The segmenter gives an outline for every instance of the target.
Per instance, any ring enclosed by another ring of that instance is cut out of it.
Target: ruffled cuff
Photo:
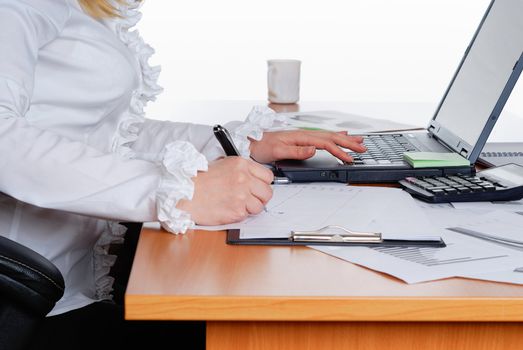
[[[188,213],[175,207],[179,200],[184,199],[192,200],[194,190],[194,185],[192,178],[197,175],[197,171],[207,171],[208,165],[206,158],[194,148],[192,144],[182,141],[176,141],[167,145],[163,156],[162,165],[163,174],[161,183],[157,192],[157,205],[158,219],[164,229],[173,233],[184,233],[195,226]]]
[[[231,135],[236,146],[241,155],[246,158],[250,158],[250,145],[251,141],[250,139],[258,141],[262,139],[263,133],[265,131],[280,124],[285,124],[288,117],[282,114],[278,114],[271,109],[265,106],[255,106],[251,111],[244,122],[231,131]]]

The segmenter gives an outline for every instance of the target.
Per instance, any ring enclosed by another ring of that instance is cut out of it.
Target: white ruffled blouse
[[[129,0],[126,6],[119,6],[121,17],[110,21],[96,20],[84,13],[76,0],[0,0],[0,155],[0,234],[19,242],[45,256],[57,266],[64,276],[66,287],[64,296],[49,315],[60,314],[111,297],[113,279],[107,275],[116,258],[108,254],[109,245],[123,240],[125,228],[117,223],[122,221],[141,222],[160,221],[164,228],[174,233],[184,232],[194,225],[189,214],[175,208],[181,198],[192,198],[194,187],[191,179],[200,171],[207,171],[207,161],[224,155],[209,126],[145,119],[143,108],[162,90],[156,83],[160,68],[148,66],[148,58],[154,52],[132,28],[140,19],[139,1]],[[269,109],[255,108],[244,123],[235,123],[228,125],[243,156],[249,156],[249,138],[261,139],[262,130],[270,127],[276,116]]]

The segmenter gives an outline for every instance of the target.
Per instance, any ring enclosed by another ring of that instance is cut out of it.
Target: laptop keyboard
[[[407,138],[400,134],[378,134],[376,135],[364,135],[364,144],[367,148],[367,152],[363,153],[359,153],[348,151],[348,154],[353,157],[353,163],[349,164],[360,165],[396,164],[404,164],[403,157],[403,152],[414,151],[418,151],[418,149],[407,140]]]

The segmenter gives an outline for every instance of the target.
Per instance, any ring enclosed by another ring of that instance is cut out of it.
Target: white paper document
[[[498,202],[458,202],[452,203],[452,206],[457,209],[470,209],[475,210],[494,211],[498,210],[516,212],[523,212],[523,199],[518,201]]]
[[[328,225],[338,225],[354,231],[371,232],[381,232],[384,239],[422,239],[426,237],[442,237],[447,246],[442,248],[377,246],[373,247],[320,246],[312,245],[308,247],[325,253],[396,277],[408,283],[416,283],[453,277],[464,277],[519,284],[523,284],[523,273],[514,270],[523,267],[523,248],[513,242],[523,242],[523,215],[507,211],[490,211],[478,208],[457,210],[448,204],[431,204],[419,202],[400,189],[392,188],[354,186],[332,183],[304,184],[275,185],[272,199],[267,205],[267,212],[252,216],[240,223],[221,226],[198,226],[204,230],[240,229],[240,238],[278,238],[289,237],[292,231],[316,231]]]
[[[410,195],[400,189],[394,188],[351,186],[343,184],[318,184],[294,184],[273,186],[273,197],[266,206],[267,211],[248,218],[240,223],[221,226],[199,226],[198,228],[208,230],[218,230],[234,228],[240,229],[240,238],[244,239],[253,238],[281,238],[290,237],[292,231],[316,231],[328,225],[337,225],[353,231],[368,232],[381,232],[384,239],[418,239],[439,237],[439,231],[431,228],[426,225],[427,220]]]
[[[418,247],[378,247],[374,248],[354,247],[310,246],[312,248],[334,256],[396,277],[408,283],[415,283],[460,276],[471,276],[480,273],[493,273],[497,271],[512,270],[523,261],[523,254],[505,247],[497,247],[490,243],[451,232],[443,236],[448,247],[440,248]]]
[[[516,268],[523,267],[523,251],[516,246],[496,243],[482,238],[478,235],[460,233],[446,230],[447,227],[457,227],[506,239],[519,240],[523,235],[523,216],[508,212],[500,212],[486,213],[473,210],[457,210],[449,206],[417,203],[428,219],[426,225],[439,230],[447,246],[443,248],[411,247],[378,247],[374,248],[358,247],[340,247],[310,246],[312,248],[351,262],[392,275],[408,283],[416,283],[452,277],[464,277],[519,284],[523,284],[523,273],[513,272]]]
[[[418,126],[396,122],[391,120],[366,117],[361,115],[345,113],[337,111],[313,111],[309,112],[284,113],[288,118],[289,125],[293,127],[309,129],[318,129],[336,131],[348,131],[352,134],[361,133],[402,131],[423,129]]]
[[[494,211],[478,217],[473,217],[469,220],[457,225],[449,227],[450,230],[474,237],[505,245],[523,251],[523,215],[515,213],[502,211]],[[523,260],[521,264],[523,265]]]

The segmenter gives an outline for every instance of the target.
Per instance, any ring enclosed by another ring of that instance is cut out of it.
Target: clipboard
[[[226,243],[232,245],[262,245],[301,246],[314,245],[337,246],[363,246],[368,247],[387,246],[410,247],[446,247],[445,243],[441,237],[429,237],[417,239],[383,239],[382,234],[375,232],[360,232],[352,231],[340,226],[330,225],[322,228],[316,231],[292,231],[290,236],[286,238],[241,238],[239,229],[231,229],[227,230],[226,239]]]

